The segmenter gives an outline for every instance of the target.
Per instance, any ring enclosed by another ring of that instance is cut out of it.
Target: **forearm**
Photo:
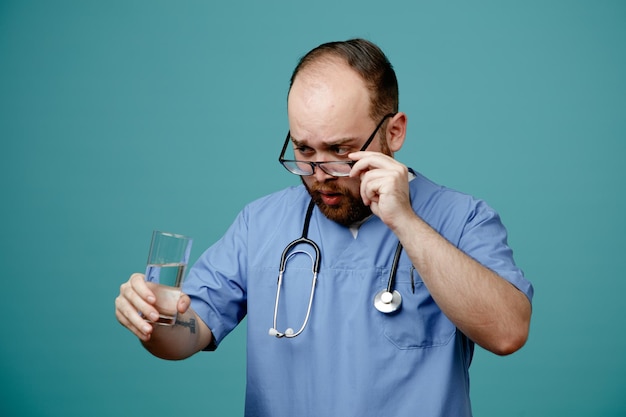
[[[171,326],[167,326],[155,325],[148,341],[142,341],[143,346],[151,353],[159,358],[171,360],[177,360],[184,359],[194,354],[208,346],[212,339],[212,334],[208,327],[197,316],[191,308],[184,313],[179,313],[175,325]]]
[[[531,312],[530,302],[525,295],[511,284],[461,251],[440,235],[417,216],[412,216],[406,224],[395,231],[433,298],[444,313],[465,335],[486,349],[498,354],[509,354],[520,348],[527,341]]]

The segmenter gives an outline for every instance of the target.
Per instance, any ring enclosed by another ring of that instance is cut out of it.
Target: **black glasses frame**
[[[328,174],[337,177],[344,176],[348,176],[349,172],[345,174],[337,175],[337,172],[329,172],[325,166],[341,164],[349,165],[351,167],[354,165],[355,161],[329,161],[315,162],[296,160],[285,160],[284,155],[288,146],[290,137],[290,131],[288,131],[286,138],[279,157],[279,161],[291,174],[302,176],[308,176],[313,175],[315,171],[315,167],[318,167]],[[376,134],[385,121],[387,119],[396,115],[396,113],[387,113],[381,120],[359,151],[365,151],[369,146],[373,140]],[[306,164],[311,166],[311,174],[300,174],[292,171],[285,163],[291,163]]]

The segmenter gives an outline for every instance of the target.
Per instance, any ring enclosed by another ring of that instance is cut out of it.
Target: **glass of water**
[[[189,259],[193,239],[182,235],[159,231],[153,231],[145,277],[156,298],[155,308],[159,311],[159,319],[155,324],[167,326],[171,326],[175,323],[177,315],[177,304],[181,295],[181,289],[185,272]]]

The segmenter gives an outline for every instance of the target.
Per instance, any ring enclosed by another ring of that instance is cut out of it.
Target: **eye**
[[[301,145],[294,147],[295,152],[303,156],[310,156],[314,153],[313,149],[307,146]]]
[[[350,152],[351,152],[349,147],[343,146],[341,146],[337,145],[339,146],[334,146],[330,149],[337,155],[343,157],[347,156]]]

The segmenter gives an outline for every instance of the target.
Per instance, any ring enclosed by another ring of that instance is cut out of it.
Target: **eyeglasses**
[[[349,176],[351,169],[355,162],[350,160],[340,161],[334,161],[314,162],[295,160],[285,160],[284,156],[291,137],[288,131],[279,159],[279,162],[290,172],[296,175],[303,176],[313,175],[316,166],[326,173],[332,176],[339,177]],[[386,119],[394,116],[396,113],[389,113],[384,116],[359,151],[365,151],[373,140],[376,134]]]

